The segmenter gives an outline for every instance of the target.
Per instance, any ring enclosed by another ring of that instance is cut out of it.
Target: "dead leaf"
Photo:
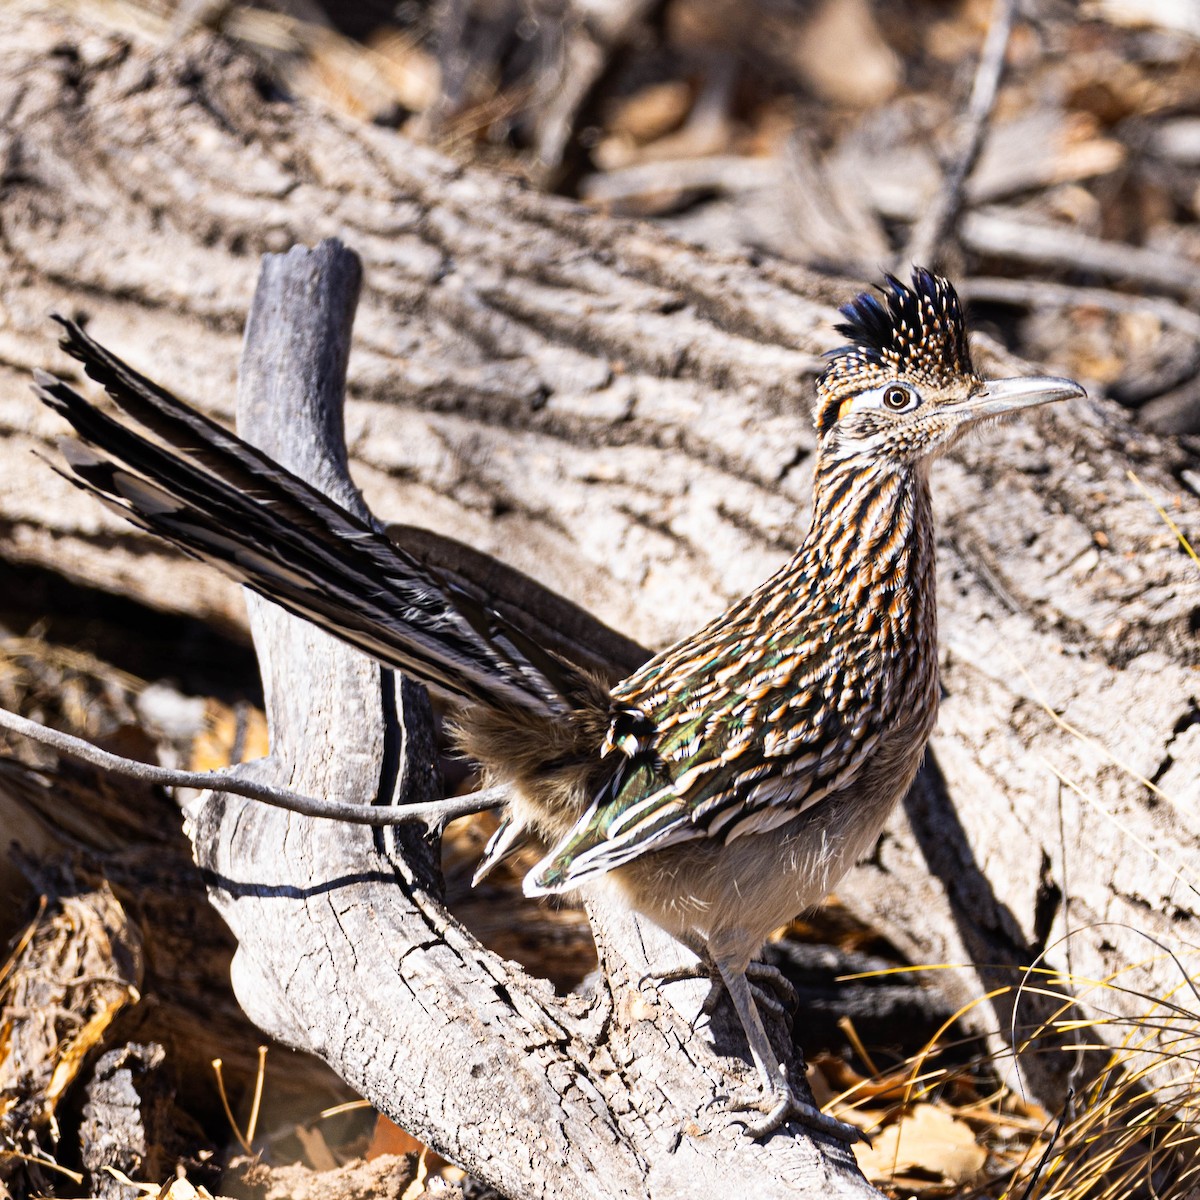
[[[265,717],[260,709],[249,706],[242,706],[236,709],[211,698],[206,704],[204,731],[192,742],[189,769],[197,771],[216,770],[264,756],[270,751]]]
[[[856,1145],[854,1149],[859,1166],[872,1182],[891,1181],[894,1177],[916,1170],[926,1177],[935,1173],[950,1183],[968,1183],[975,1179],[983,1168],[987,1158],[986,1151],[978,1145],[970,1127],[934,1104],[919,1104],[895,1124],[881,1131],[871,1146]]]
[[[154,1197],[158,1200],[214,1200],[210,1192],[202,1186],[198,1188],[192,1184],[181,1174],[160,1186],[136,1181],[115,1167],[105,1165],[103,1169],[121,1184],[135,1189],[142,1195]]]
[[[397,1125],[384,1115],[380,1113],[365,1157],[368,1161],[372,1161],[384,1155],[399,1156],[412,1153],[422,1156],[430,1170],[443,1174],[448,1165],[447,1161],[434,1153],[422,1142]]]
[[[614,103],[611,117],[607,124],[610,134],[627,137],[640,144],[651,142],[678,128],[687,115],[692,103],[692,89],[684,80],[674,80],[649,85]]]

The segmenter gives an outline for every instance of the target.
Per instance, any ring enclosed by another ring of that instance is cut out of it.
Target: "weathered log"
[[[23,390],[32,367],[64,367],[49,348],[43,316],[51,308],[87,315],[97,336],[216,416],[231,416],[237,339],[260,253],[340,233],[363,254],[366,284],[351,365],[347,422],[354,469],[375,513],[451,533],[532,573],[647,645],[659,645],[695,626],[778,564],[803,530],[810,384],[822,351],[836,343],[828,305],[852,289],[779,262],[700,253],[639,225],[616,223],[450,162],[393,134],[274,99],[251,62],[205,34],[160,52],[50,16],[25,19],[19,38],[0,35],[0,98],[8,115],[0,140],[6,323],[0,329],[0,509],[5,556],[124,592],[151,604],[240,626],[239,600],[209,572],[175,557],[74,493],[28,455],[59,431]],[[965,964],[936,978],[954,1004],[1009,983],[1041,953],[1074,972],[1097,980],[1136,962],[1124,983],[1161,995],[1178,985],[1177,967],[1142,939],[1196,945],[1200,922],[1194,869],[1200,768],[1197,570],[1127,473],[1131,469],[1191,533],[1200,507],[1174,480],[1190,463],[1176,443],[1135,432],[1114,405],[1098,398],[991,432],[936,467],[945,698],[933,752],[937,765],[839,895],[915,961]],[[1063,1072],[1031,1056],[1034,1087],[1052,1099]],[[1004,1000],[973,1012],[979,1025],[1009,1031]],[[1104,1000],[1126,1016],[1140,1011],[1137,997],[1112,993]]]
[[[114,1170],[128,1179],[166,1179],[180,1160],[192,1159],[191,1166],[195,1169],[195,1147],[181,1144],[194,1131],[180,1120],[180,1111],[174,1107],[175,1089],[164,1066],[166,1051],[156,1043],[127,1043],[100,1056],[87,1086],[80,1128],[80,1158],[89,1175],[91,1193],[99,1200],[133,1200],[142,1193],[128,1182],[121,1182]]]

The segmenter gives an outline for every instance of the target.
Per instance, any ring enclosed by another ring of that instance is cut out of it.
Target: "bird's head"
[[[978,422],[1020,409],[1084,395],[1082,387],[1067,379],[1040,376],[985,381],[977,372],[971,360],[961,303],[949,281],[916,267],[909,287],[888,274],[878,296],[865,292],[840,310],[847,320],[836,328],[851,341],[830,354],[830,362],[818,381],[817,428],[821,450],[838,458],[869,458],[877,465],[912,465],[942,452]]]

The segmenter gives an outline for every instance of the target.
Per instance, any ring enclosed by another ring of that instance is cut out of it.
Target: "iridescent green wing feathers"
[[[532,872],[525,887],[531,893],[560,891],[631,860],[646,852],[698,837],[724,840],[777,827],[851,779],[876,742],[871,706],[858,694],[861,673],[852,669],[857,637],[835,611],[805,619],[805,576],[797,576],[792,565],[715,624],[652,660],[614,691],[615,714],[606,750],[620,757],[612,778],[573,829]],[[786,604],[793,620],[781,624],[772,618]]]

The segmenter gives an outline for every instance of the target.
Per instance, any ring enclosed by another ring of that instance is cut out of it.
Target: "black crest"
[[[830,354],[832,360],[819,381],[827,397],[818,414],[818,430],[823,433],[837,418],[843,401],[850,395],[887,379],[902,378],[919,385],[942,385],[976,377],[969,350],[962,307],[953,285],[923,268],[914,268],[910,287],[888,274],[879,294],[863,293],[839,310],[846,319],[835,327],[852,340]]]

